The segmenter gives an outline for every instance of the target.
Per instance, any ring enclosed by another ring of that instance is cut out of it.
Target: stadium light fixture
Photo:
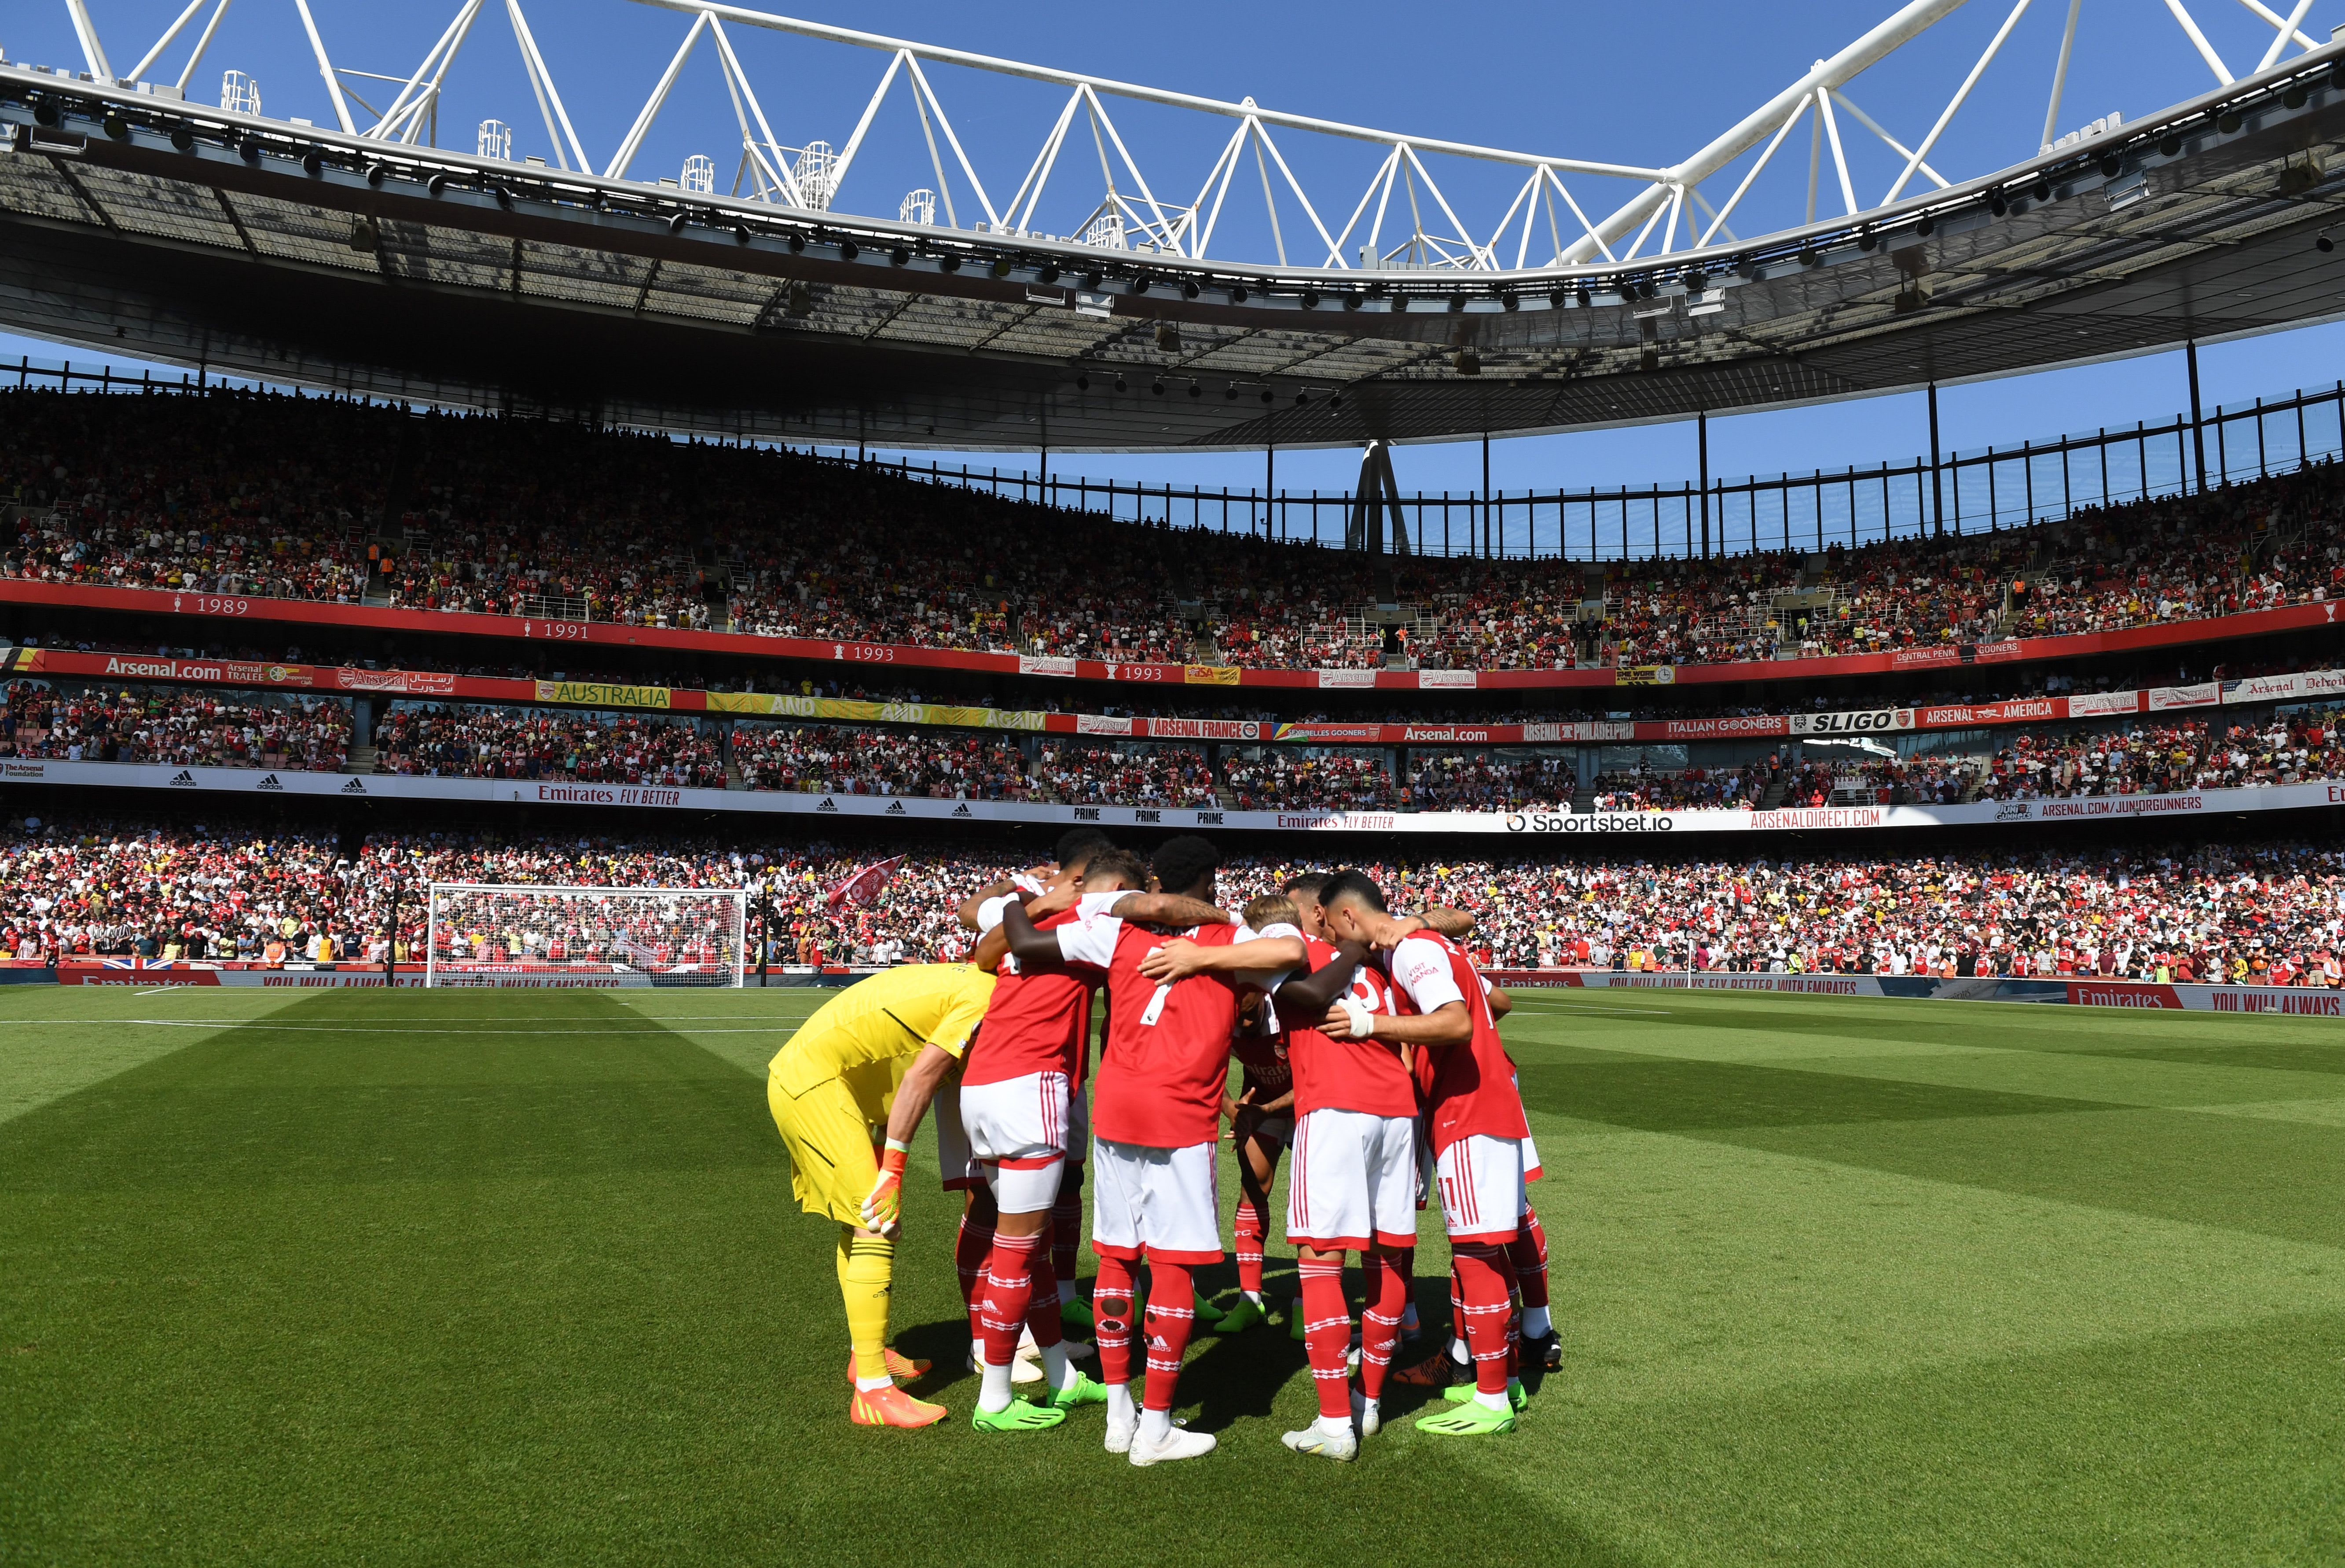
[[[263,149],[263,144],[258,137],[247,137],[241,142],[239,148],[239,154],[246,162],[255,164],[259,162]]]
[[[1239,389],[1233,382],[1225,385],[1224,393],[1225,401],[1235,401],[1239,395]]]
[[[1004,279],[1009,277],[1013,266],[1011,258],[1006,254],[996,254],[991,260],[990,270],[994,278]]]
[[[1928,213],[1924,213],[1916,220],[1913,231],[1918,236],[1925,238],[1931,235],[1934,229],[1934,217]]]
[[[2178,157],[2183,146],[2183,139],[2178,134],[2169,134],[2161,138],[2157,148],[2161,156],[2167,158]]]
[[[1039,269],[1037,274],[1037,280],[1043,285],[1056,284],[1061,275],[1060,270],[1054,262],[1046,260]]]
[[[131,135],[130,125],[117,113],[107,113],[101,123],[104,132],[111,139],[117,141],[127,141]]]
[[[793,232],[787,237],[787,247],[792,255],[802,254],[806,248],[807,240],[805,236],[798,232]]]
[[[1248,291],[1243,285],[1234,285],[1231,288],[1230,296],[1233,304],[1244,304],[1249,297]]]
[[[685,210],[678,210],[670,217],[667,222],[668,230],[672,235],[680,234],[690,220],[690,213]]]
[[[1315,290],[1306,289],[1302,290],[1299,297],[1302,308],[1305,310],[1315,310],[1320,302],[1320,296]]]
[[[490,193],[501,209],[510,210],[513,203],[513,198],[510,190],[501,184],[490,186]]]
[[[388,166],[379,161],[370,161],[364,171],[364,177],[369,186],[380,188],[388,174]]]
[[[1113,385],[1113,390],[1120,393],[1128,391],[1126,378],[1120,372],[1116,377]]]
[[[1129,291],[1135,296],[1147,294],[1154,280],[1145,270],[1134,273],[1129,283]]]
[[[961,266],[961,259],[958,254],[949,253],[940,258],[939,264],[941,271],[949,274],[957,273]]]
[[[911,252],[908,248],[898,245],[890,249],[888,259],[891,265],[899,268],[908,266],[911,257]]]
[[[2325,254],[2332,252],[2336,245],[2325,229],[2316,236],[2315,244],[2316,250]]]
[[[736,244],[746,245],[752,240],[752,232],[745,222],[736,221],[732,226],[732,231]]]
[[[1166,391],[1165,383],[1161,377],[1152,381],[1152,394],[1160,397],[1164,395]]]
[[[1182,291],[1184,299],[1194,300],[1200,297],[1202,290],[1195,279],[1184,280],[1182,285]]]
[[[1192,381],[1188,388],[1188,394],[1192,399],[1201,398],[1203,394],[1202,383]]]
[[[171,143],[175,149],[183,154],[191,152],[195,147],[196,139],[192,132],[183,127],[174,127],[170,137]]]
[[[2053,188],[2048,178],[2039,178],[2032,188],[2031,193],[2035,201],[2041,202],[2051,199],[2053,193]]]
[[[2002,191],[1997,190],[1990,194],[1988,206],[1991,215],[2000,219],[2009,212],[2009,203]]]
[[[443,193],[447,184],[447,175],[443,172],[436,172],[426,181],[427,192],[435,199]]]
[[[1075,381],[1076,389],[1081,392],[1089,392],[1091,383],[1087,373],[1079,373]]]

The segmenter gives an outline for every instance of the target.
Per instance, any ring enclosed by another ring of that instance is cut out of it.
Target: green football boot
[[[1078,1371],[1073,1382],[1059,1390],[1045,1391],[1038,1389],[1029,1396],[1037,1404],[1062,1412],[1069,1412],[1080,1406],[1107,1403],[1108,1389],[1106,1384]]]
[[[985,1432],[1017,1432],[1046,1430],[1062,1423],[1066,1418],[1066,1410],[1045,1404],[1013,1400],[1004,1410],[990,1412],[980,1410],[971,1412],[970,1422],[975,1430]]]
[[[1475,1401],[1465,1405],[1437,1411],[1416,1421],[1416,1430],[1436,1435],[1487,1435],[1512,1431],[1517,1424],[1513,1410],[1492,1410]]]

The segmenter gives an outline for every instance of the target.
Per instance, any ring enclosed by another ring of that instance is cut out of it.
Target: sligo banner
[[[1141,807],[697,789],[657,785],[441,778],[0,759],[0,783],[245,794],[600,807],[656,814],[674,811],[1117,827],[1531,838],[1570,836],[1621,838],[1693,833],[1809,832],[2076,821],[2161,816],[2197,817],[2345,806],[2345,781],[2171,794],[1923,805],[1640,812],[1575,812],[1561,809],[1515,812],[1354,810],[1241,810],[1214,807]]]
[[[1789,716],[1790,733],[1794,736],[1852,736],[1906,730],[1915,728],[1915,711],[1912,708],[1887,708],[1852,712],[1795,713]]]

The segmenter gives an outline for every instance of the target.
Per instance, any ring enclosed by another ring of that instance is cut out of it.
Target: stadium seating
[[[1431,667],[1552,668],[1589,661],[1635,667],[1857,652],[2090,631],[2228,614],[2332,596],[2345,582],[2336,464],[2198,495],[2124,504],[2029,529],[1711,560],[1615,563],[1606,573],[1601,619],[1583,619],[1587,581],[1581,562],[1357,556],[1242,535],[1086,519],[787,453],[697,445],[523,421],[403,414],[343,401],[237,394],[101,397],[0,393],[0,499],[15,505],[13,535],[0,536],[0,573],[42,581],[259,595],[989,651],[1272,667],[1364,667],[1385,661],[1384,630],[1360,615],[1372,603],[1404,605],[1403,657]]]
[[[1796,860],[1483,858],[1366,865],[1402,909],[1439,902],[1476,911],[1477,952],[1496,966],[1678,967],[1792,972],[2067,973],[2190,976],[2335,985],[2345,932],[2337,897],[2345,855],[2333,845],[2273,840],[2184,847],[1818,857]],[[337,953],[381,960],[391,893],[399,889],[406,943],[421,942],[420,886],[432,880],[774,888],[776,962],[953,957],[967,944],[951,914],[956,901],[1020,862],[1001,849],[909,845],[848,850],[798,842],[726,850],[709,839],[375,833],[353,860],[335,840],[294,830],[72,820],[28,828],[20,819],[0,830],[0,942],[16,956],[129,954],[145,940],[156,956],[298,960],[325,935]],[[1232,904],[1274,887],[1299,866],[1281,859],[1235,859],[1223,871],[1223,899]],[[872,903],[832,897],[859,866],[901,853],[907,858]]]

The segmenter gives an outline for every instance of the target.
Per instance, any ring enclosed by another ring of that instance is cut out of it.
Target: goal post
[[[426,986],[614,988],[665,986],[741,986],[745,969],[746,891],[739,889],[621,888],[563,885],[436,882],[430,885],[426,931]]]

